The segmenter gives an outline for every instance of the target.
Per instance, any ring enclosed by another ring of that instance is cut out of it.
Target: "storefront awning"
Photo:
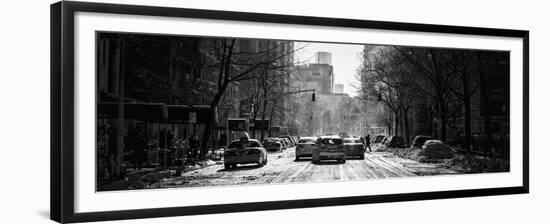
[[[124,109],[124,119],[134,119],[142,121],[154,122],[158,121],[162,121],[163,115],[163,110],[164,104],[144,103],[126,103],[123,105]],[[118,119],[119,113],[119,104],[115,102],[107,102],[103,103],[97,103],[97,117],[104,119]]]
[[[209,107],[206,105],[199,105],[191,107],[184,105],[167,105],[160,103],[124,103],[124,119],[134,119],[149,122],[158,122],[172,124],[204,124],[209,121]],[[97,103],[97,116],[101,119],[118,119],[119,103],[114,102]]]

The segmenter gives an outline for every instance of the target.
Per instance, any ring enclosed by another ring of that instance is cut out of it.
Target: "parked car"
[[[291,136],[285,135],[287,136],[280,136],[280,138],[287,139],[290,144],[289,148],[290,147],[293,147],[297,144]]]
[[[384,136],[384,137],[380,143],[382,144],[386,144],[389,139],[391,136]]]
[[[224,165],[225,169],[229,169],[237,167],[238,164],[242,164],[257,163],[260,167],[267,164],[267,154],[266,150],[258,140],[254,139],[249,139],[245,137],[235,141],[231,142],[226,150],[224,150]]]
[[[311,157],[313,149],[314,149],[317,138],[318,137],[303,137],[298,141],[298,145],[296,146],[295,153],[295,159],[298,160],[302,157]]]
[[[318,163],[322,160],[335,160],[342,163],[346,163],[346,150],[344,149],[344,145],[343,141],[340,137],[336,136],[324,136],[318,138],[316,142],[315,147],[312,152],[312,163]]]
[[[295,143],[296,141],[296,146],[299,142],[299,138],[296,136],[291,136],[291,137],[294,141]]]
[[[439,140],[428,140],[423,144],[422,149],[422,156],[423,156],[427,159],[448,159],[453,158],[456,153],[455,150],[450,147]]]
[[[262,144],[267,151],[282,151],[283,149],[283,144],[281,139],[275,138],[267,138],[269,139],[265,139]]]
[[[386,141],[385,143],[387,147],[404,148],[406,147],[406,142],[404,137],[400,136],[390,136]]]
[[[284,148],[285,150],[291,147],[289,140],[285,138],[280,138],[283,144],[284,144]]]
[[[356,156],[360,158],[360,159],[364,159],[364,157],[366,150],[363,140],[359,138],[344,138],[343,140],[344,144],[344,148],[346,151],[346,156],[348,157],[352,157]]]
[[[431,140],[432,138],[431,136],[419,135],[417,136],[415,136],[412,142],[412,146],[414,147],[421,148],[423,145],[427,140]]]
[[[374,143],[382,143],[382,142],[385,138],[385,136],[383,135],[377,135],[374,140]]]

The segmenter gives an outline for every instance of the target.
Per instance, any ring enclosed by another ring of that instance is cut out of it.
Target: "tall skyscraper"
[[[329,52],[316,52],[314,58],[314,63],[319,64],[325,64],[332,65],[332,60],[331,53]]]

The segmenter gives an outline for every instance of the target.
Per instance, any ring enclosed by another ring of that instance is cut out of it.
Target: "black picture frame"
[[[529,193],[529,31],[519,30],[407,23],[298,16],[222,11],[161,7],[95,3],[62,1],[51,5],[51,143],[50,147],[51,153],[51,219],[63,223],[177,216],[236,212],[345,205],[452,198]],[[413,193],[312,199],[263,202],[176,207],[84,213],[75,213],[74,208],[75,202],[74,169],[75,165],[74,152],[75,97],[74,56],[75,12],[85,12],[189,18],[290,24],[390,30],[401,31],[413,31],[452,34],[483,35],[499,37],[522,38],[523,44],[523,185],[497,188],[466,190],[440,191],[424,193]]]

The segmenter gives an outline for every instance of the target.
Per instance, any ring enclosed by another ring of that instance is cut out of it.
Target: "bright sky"
[[[335,76],[335,84],[344,84],[344,92],[352,96],[356,96],[356,89],[351,85],[357,85],[357,81],[355,75],[360,64],[360,54],[364,45],[350,44],[317,43],[302,42],[295,42],[295,49],[304,48],[295,52],[295,61],[310,63],[314,63],[314,53],[321,51],[330,52],[332,55],[332,63]]]

